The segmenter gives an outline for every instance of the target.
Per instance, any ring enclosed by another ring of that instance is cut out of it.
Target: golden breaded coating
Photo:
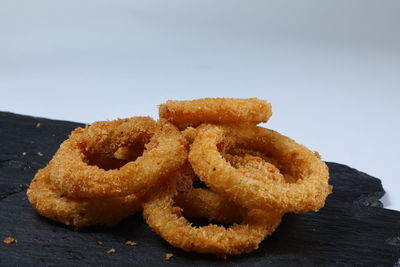
[[[50,178],[53,185],[62,192],[72,197],[81,198],[112,196],[121,196],[145,190],[160,182],[165,177],[180,167],[187,159],[187,142],[178,129],[168,122],[157,125],[151,118],[143,117],[134,117],[129,119],[101,122],[97,122],[85,129],[76,129],[72,134],[69,139],[63,142],[51,161],[52,165]],[[113,153],[121,147],[128,146],[132,143],[145,144],[146,150],[134,161],[130,161],[119,169],[105,170],[95,165],[89,165],[86,158],[96,154]]]
[[[207,189],[198,188],[194,188],[186,193],[179,193],[174,199],[177,205],[183,209],[184,216],[195,218],[207,218],[213,221],[221,223],[229,224],[236,223],[242,221],[247,211],[248,210],[238,205],[232,201],[222,196]]]
[[[257,124],[262,122],[266,122],[272,115],[272,111],[271,104],[266,101],[260,100],[256,98],[243,99],[223,98],[205,98],[186,101],[181,101],[169,100],[165,103],[159,106],[159,117],[168,120],[182,130],[187,126],[196,126],[202,123],[214,123],[218,124],[231,123],[238,123],[249,122]]]
[[[316,211],[324,206],[326,197],[331,193],[331,187],[328,183],[329,175],[327,166],[311,151],[287,137],[268,129],[249,124],[220,126],[205,124],[197,128],[197,133],[189,154],[189,160],[194,170],[201,180],[207,184],[212,190],[229,198],[241,205],[248,208],[256,208],[265,210],[278,209],[284,212],[299,212]],[[218,149],[218,144],[228,137],[235,142],[236,146],[259,151],[277,160],[282,166],[281,172],[287,173],[296,178],[294,183],[285,183],[268,179],[264,181],[249,178],[245,176],[225,160]]]
[[[286,181],[284,177],[276,166],[272,164],[260,157],[247,154],[240,156],[239,155],[223,154],[224,158],[240,173],[245,177],[261,181],[272,180],[282,183]]]
[[[185,216],[197,218],[201,217],[208,218],[212,221],[229,224],[239,222],[242,220],[247,211],[247,209],[240,206],[229,199],[207,189],[193,188],[191,186],[192,181],[198,180],[198,176],[194,172],[190,164],[185,164],[186,167],[181,169],[180,173],[184,174],[178,187],[179,194],[174,199],[177,205],[182,208]],[[238,155],[224,154],[226,160],[246,177],[262,181],[270,179],[280,182],[285,182],[284,177],[276,167],[262,158],[257,156],[253,156],[246,153],[246,154],[240,156]]]
[[[183,136],[185,137],[189,144],[191,144],[193,141],[196,135],[196,128],[192,127],[188,126],[190,127],[188,127],[183,130],[182,131]]]
[[[42,215],[48,218],[58,222],[77,227],[84,227],[96,225],[114,225],[124,218],[129,216],[140,210],[142,203],[141,198],[134,194],[122,197],[115,197],[91,199],[75,199],[63,194],[50,183],[50,172],[49,165],[37,172],[28,189],[27,194],[28,199],[35,210]]]
[[[195,227],[182,216],[182,209],[174,205],[174,197],[177,193],[176,186],[176,182],[165,185],[166,187],[153,194],[148,201],[143,204],[143,215],[150,227],[159,235],[169,243],[186,251],[195,251],[201,253],[207,253],[219,255],[231,255],[247,253],[258,248],[259,243],[269,234],[273,232],[280,222],[282,214],[278,212],[267,212],[256,209],[249,210],[244,216],[243,221],[239,224],[235,224],[227,228],[212,224],[201,227]]]

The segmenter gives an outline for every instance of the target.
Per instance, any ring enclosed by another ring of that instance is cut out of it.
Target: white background
[[[237,1],[219,0],[195,1],[189,0],[111,1],[78,0],[60,1],[0,0],[0,110],[58,119],[86,122],[138,115],[157,116],[157,105],[169,99],[189,99],[201,97],[256,97],[270,101],[273,106],[274,115],[266,125],[321,153],[323,159],[349,165],[381,179],[388,194],[384,199],[385,207],[400,210],[399,156],[400,70],[400,0],[373,1],[369,0],[310,1]]]

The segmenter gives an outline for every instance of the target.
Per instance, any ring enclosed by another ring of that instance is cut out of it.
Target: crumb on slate
[[[41,124],[39,121],[36,125],[36,128],[38,128],[42,125]]]
[[[27,152],[22,152],[22,155],[25,156],[27,155]]]
[[[219,259],[221,259],[226,260],[227,258],[226,254],[218,254],[215,256]]]
[[[166,253],[165,258],[168,262],[174,255],[173,253]]]
[[[101,241],[97,241],[98,246],[99,245],[103,245],[103,242]]]
[[[41,152],[37,152],[38,157],[39,156],[43,156],[43,153]]]
[[[125,245],[126,243],[126,245],[135,246],[137,245],[137,243],[133,241],[126,241]]]
[[[18,241],[11,237],[7,237],[3,239],[3,243],[8,244],[16,243]]]
[[[105,253],[109,254],[112,254],[116,252],[116,249],[112,248],[110,249]]]

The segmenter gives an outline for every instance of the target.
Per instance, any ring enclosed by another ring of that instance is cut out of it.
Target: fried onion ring
[[[181,179],[188,182],[179,182],[178,194],[174,199],[178,206],[182,208],[184,216],[196,218],[206,218],[216,222],[228,224],[240,222],[244,217],[247,210],[229,199],[207,189],[201,188],[192,188],[191,183],[199,178],[195,173],[190,164],[185,164],[186,168],[180,171],[186,179]],[[228,154],[223,155],[227,161],[246,177],[262,181],[266,179],[272,179],[281,182],[285,181],[283,176],[275,166],[258,156],[254,156],[247,153],[241,156]],[[249,150],[245,152],[253,152]]]
[[[197,133],[189,154],[189,160],[194,170],[201,180],[207,184],[212,190],[229,198],[241,205],[248,208],[256,208],[266,210],[278,209],[284,212],[299,212],[316,211],[323,207],[327,196],[331,191],[331,187],[328,183],[329,175],[327,166],[311,151],[287,137],[268,129],[249,124],[220,126],[205,124],[197,128]],[[293,183],[284,183],[270,179],[262,181],[246,177],[224,159],[218,147],[226,138],[229,144],[238,147],[258,151],[278,161],[282,167],[281,171],[297,178]]]
[[[174,197],[177,192],[176,181],[168,184],[162,190],[155,192],[143,206],[143,214],[145,219],[151,228],[173,246],[178,247],[186,251],[195,251],[201,253],[207,253],[221,255],[233,255],[247,253],[258,248],[259,243],[279,225],[281,218],[281,213],[277,212],[267,212],[256,209],[249,210],[245,215],[241,224],[235,224],[227,228],[212,224],[201,227],[193,227],[182,215],[182,209],[174,205]]]
[[[133,214],[141,208],[142,202],[141,197],[132,194],[124,197],[115,197],[92,199],[75,199],[65,195],[56,188],[50,182],[50,170],[49,165],[38,171],[31,183],[27,191],[27,197],[34,209],[44,216],[55,221],[80,228],[95,225],[106,225],[110,226],[114,225],[124,218]]]
[[[51,182],[62,192],[72,197],[83,198],[114,196],[121,196],[145,190],[153,186],[181,166],[187,160],[187,142],[178,129],[168,122],[159,125],[160,129],[156,130],[156,124],[151,118],[145,117],[132,117],[134,118],[111,121],[97,122],[85,129],[77,128],[71,135],[69,139],[63,142],[51,161]],[[119,169],[105,170],[93,165],[88,165],[86,158],[92,155],[113,153],[121,147],[128,146],[133,143],[145,144],[146,150],[134,161],[130,161]]]
[[[187,101],[182,101],[168,100],[166,103],[159,106],[159,117],[168,120],[182,130],[187,126],[196,126],[202,123],[214,123],[218,124],[223,123],[238,123],[249,122],[257,124],[262,122],[266,122],[272,115],[272,109],[270,103],[256,98],[243,99],[223,98],[205,98]]]

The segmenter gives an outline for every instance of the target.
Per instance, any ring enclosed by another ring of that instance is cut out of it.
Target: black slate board
[[[0,242],[0,266],[27,265],[133,265],[138,266],[171,265],[181,265],[212,266],[216,265],[283,266],[337,265],[342,266],[400,266],[400,212],[391,210],[383,209],[380,200],[384,193],[380,180],[341,164],[329,163],[331,178],[330,182],[334,187],[334,193],[328,197],[326,206],[317,213],[287,214],[274,234],[262,242],[258,250],[246,255],[231,256],[224,260],[211,255],[201,255],[193,253],[187,253],[172,247],[151,231],[139,213],[126,219],[114,228],[100,227],[78,230],[47,220],[36,213],[31,207],[25,196],[27,186],[37,170],[45,166],[61,143],[74,128],[83,125],[78,123],[51,120],[0,112],[0,239],[10,236],[19,241],[9,245]],[[173,253],[174,257],[168,263],[164,258],[166,253]],[[129,239],[139,244],[133,247],[123,244]],[[115,248],[117,253],[110,255],[105,252],[111,248]],[[97,241],[102,241],[104,245],[98,245]],[[40,127],[35,127],[39,121]]]

